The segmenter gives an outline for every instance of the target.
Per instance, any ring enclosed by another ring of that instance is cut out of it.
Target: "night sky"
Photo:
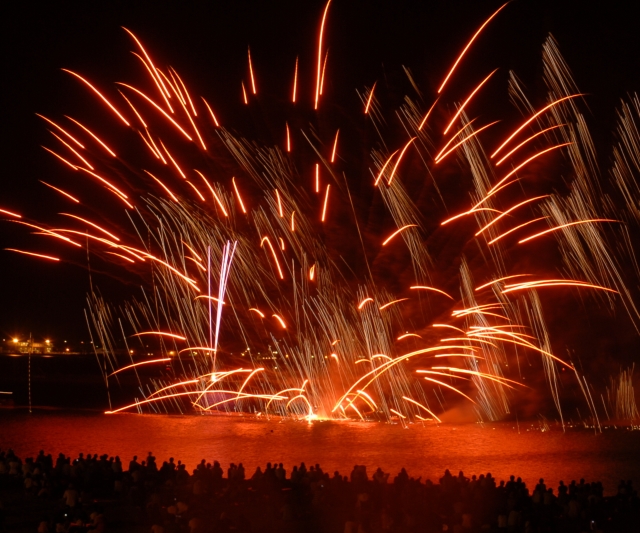
[[[252,137],[261,135],[241,106],[240,81],[246,77],[246,51],[249,44],[260,85],[274,99],[287,97],[295,58],[299,53],[306,94],[310,95],[316,31],[324,3],[315,1],[236,1],[230,2],[16,2],[0,23],[2,40],[2,158],[0,206],[42,221],[61,210],[59,197],[37,181],[64,182],[68,172],[39,146],[53,144],[39,113],[58,120],[65,114],[97,123],[104,115],[82,87],[59,69],[69,67],[106,88],[116,81],[140,81],[139,66],[128,52],[135,47],[120,26],[126,26],[141,38],[159,64],[176,66],[194,94],[206,96],[214,105],[226,127]],[[629,2],[516,1],[506,8],[485,33],[466,60],[463,69],[472,81],[489,68],[514,69],[527,86],[539,85],[541,44],[549,31],[554,34],[580,88],[587,94],[596,144],[604,148],[609,144],[617,100],[628,92],[640,89],[640,40],[635,11]],[[333,0],[325,43],[330,47],[327,100],[339,101],[345,110],[360,110],[355,90],[383,78],[391,85],[402,64],[410,68],[425,90],[433,92],[455,55],[484,19],[501,4],[493,1],[385,1]],[[83,310],[90,281],[85,262],[52,264],[0,250],[2,277],[0,296],[0,338],[27,335],[72,340],[87,339]],[[120,300],[135,292],[140,280],[122,270],[98,267],[92,273],[92,281],[108,299]],[[0,248],[56,251],[64,258],[64,248],[38,238],[8,222],[0,222]],[[503,100],[505,84],[493,87]],[[607,161],[606,147],[601,155]]]

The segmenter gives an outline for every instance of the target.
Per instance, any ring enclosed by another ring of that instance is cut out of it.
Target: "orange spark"
[[[409,337],[414,337],[423,338],[419,335],[414,333],[405,333],[397,338],[396,340],[402,340]]]
[[[435,323],[430,327],[443,328],[447,328],[456,330],[462,333],[465,333],[464,330],[448,324],[443,324]]]
[[[280,279],[284,279],[284,276],[281,268],[274,248],[272,245],[268,236],[266,236],[261,239],[260,247],[262,247],[265,241],[267,243],[270,249],[278,270]]]
[[[462,392],[458,389],[439,380],[436,380],[428,377],[424,377],[425,380],[436,383],[452,390],[463,396],[469,400],[473,403],[476,404],[476,402],[471,398]],[[455,377],[457,376],[452,376],[449,374],[441,374],[450,377]]]
[[[147,129],[148,127],[142,116],[131,102],[125,95],[122,91],[118,90],[119,93],[133,111],[144,128]]]
[[[17,249],[9,248],[5,248],[5,250],[27,255],[46,259],[54,261],[60,261],[60,259],[56,257],[26,251]]]
[[[127,84],[121,82],[117,82],[118,84],[128,88],[132,90],[141,96],[154,107],[166,118],[190,141],[193,141],[193,138],[172,118],[159,106],[154,101],[141,91],[134,87]]]
[[[492,240],[487,243],[491,245],[497,241],[521,228],[541,220],[548,219],[548,215],[543,217],[540,217],[524,223],[517,226],[498,236]]]
[[[384,172],[386,168],[389,164],[394,155],[400,150],[398,149],[392,153],[382,167],[374,183],[374,186],[377,186],[378,182],[382,179]]]
[[[204,394],[200,391],[190,391],[186,392],[178,393],[152,398],[151,397],[145,400],[142,400],[114,410],[105,411],[105,414],[114,414],[125,410],[133,407],[137,407],[142,405],[167,399],[175,397],[200,395]],[[215,391],[219,393],[228,391]]]
[[[257,94],[256,84],[253,69],[250,51],[250,48],[248,48],[248,61],[250,77],[252,89],[252,92],[254,95]]]
[[[175,75],[173,70],[170,66],[168,70],[171,80],[159,69],[157,71],[164,79],[173,91],[173,93],[177,96],[180,103],[184,107],[186,103],[184,96],[178,85],[177,78],[177,72]]]
[[[499,220],[510,213],[522,206],[540,199],[545,198],[551,195],[544,195],[528,199],[519,203],[505,211],[491,221],[478,231],[475,235],[476,237],[483,233],[487,229],[494,224]]]
[[[390,235],[382,244],[382,246],[386,246],[393,238],[404,230],[411,227],[417,227],[417,225],[415,224],[409,224],[400,228]]]
[[[508,387],[513,388],[506,384],[505,381],[519,385],[524,386],[520,383],[516,381],[505,378],[491,374],[481,372],[472,370],[463,369],[452,367],[431,367],[435,370],[447,370],[450,372],[455,372],[474,375],[495,381],[503,385]]]
[[[220,304],[225,305],[226,303],[215,297],[206,295],[200,295],[195,297],[196,301],[198,299],[205,299],[213,301]]]
[[[474,314],[490,316],[503,319],[505,320],[509,320],[509,318],[505,316],[485,311],[477,310],[473,310],[475,311],[470,311],[467,313],[465,313],[457,316],[464,316],[470,314]]]
[[[184,241],[181,241],[189,250],[199,261],[202,261],[202,257],[188,244]]]
[[[296,231],[295,230],[295,219],[294,214],[295,216],[295,211],[293,211],[291,215],[291,219],[290,226],[292,232]]]
[[[510,2],[504,4],[489,17],[476,32],[465,47],[456,60],[454,64],[442,83],[438,90],[438,94],[440,94],[459,63],[477,37],[478,37],[486,25]]]
[[[506,180],[527,164],[537,158],[553,150],[572,144],[574,144],[570,142],[562,143],[543,150],[535,154],[526,160],[511,171],[498,182],[489,190],[484,199],[479,202],[476,206],[480,205],[496,192],[497,192],[499,186],[503,184]]]
[[[419,132],[423,128],[427,121],[431,113],[435,107],[439,99],[439,96],[434,102],[425,115],[418,128]]]
[[[452,313],[453,316],[463,316],[472,312],[476,310],[483,309],[493,309],[502,308],[505,306],[500,303],[491,303],[489,304],[479,305],[463,309],[457,310],[453,310]]]
[[[439,354],[434,356],[434,358],[438,358],[457,357],[468,358],[479,359],[484,360],[485,358],[476,355],[470,354],[457,354],[451,353],[453,354]],[[489,344],[493,346],[495,346],[496,345],[488,342],[486,343]]]
[[[57,233],[53,231],[45,230],[44,230],[40,232],[34,232],[34,234],[38,235],[42,235],[57,238],[63,240],[68,243],[73,245],[77,247],[81,247],[83,246],[79,244],[64,236]],[[62,231],[64,230],[59,230]]]
[[[145,137],[142,131],[138,130],[138,132],[143,141],[147,146],[154,156],[157,159],[161,160],[164,165],[167,165],[167,162],[162,153],[158,148],[153,139],[149,131],[145,129],[145,132],[148,136],[148,141]]]
[[[360,310],[362,309],[364,305],[368,302],[373,302],[373,298],[369,297],[367,297],[359,303],[358,308]]]
[[[259,309],[255,308],[249,308],[249,311],[252,311],[256,313],[262,318],[266,317],[265,316]]]
[[[148,332],[143,332],[132,335],[133,337],[145,335],[153,335],[166,336],[180,340],[186,340],[186,337],[168,332],[156,331],[146,331]]]
[[[485,288],[491,285],[501,282],[505,280],[510,279],[517,277],[531,276],[533,274],[515,274],[517,275],[512,275],[503,277],[496,279],[493,280],[480,286],[475,289],[476,292]]]
[[[372,407],[372,409],[377,409],[377,405],[373,399],[369,394],[362,390],[356,390],[357,394],[369,400],[370,404],[370,407]]]
[[[369,93],[365,107],[364,112],[364,114],[368,114],[369,110],[372,100],[377,81],[376,81],[372,87]]]
[[[207,147],[191,115],[187,109],[185,103],[181,101],[181,104],[190,123],[194,132],[195,132],[197,137],[203,150],[207,151]],[[188,98],[192,107],[193,105],[189,97],[187,93]],[[193,108],[193,109],[195,113],[195,108]]]
[[[292,94],[292,103],[296,103],[297,87],[298,67],[298,55],[296,58],[294,73],[294,76]]]
[[[73,148],[66,142],[57,135],[50,130],[49,130],[51,134],[55,137],[63,144],[72,152],[88,167],[92,170],[94,170],[94,167]]]
[[[176,75],[175,76],[180,84],[184,93],[185,94],[193,115],[195,117],[197,117],[197,112],[188,92],[187,88],[183,81],[175,69],[171,68],[171,73]]]
[[[200,271],[207,272],[207,270],[201,262],[194,258],[189,256],[184,256],[185,258],[191,261],[196,264],[196,266],[202,270]]]
[[[248,105],[248,98],[244,84],[244,82],[241,82],[242,91],[243,99],[245,105]]]
[[[82,144],[69,133],[56,123],[44,116],[37,113],[35,114],[56,128],[68,138],[76,144],[80,149],[85,149],[85,146]]]
[[[420,407],[426,411],[432,416],[439,422],[442,422],[441,419],[425,406],[414,400],[405,396],[401,397],[407,401],[412,403]]]
[[[288,123],[285,123],[286,131],[286,150],[287,152],[291,152],[291,144],[290,133]]]
[[[115,153],[99,138],[96,135],[83,125],[74,119],[66,115],[64,116],[76,124],[84,130],[97,142],[113,157],[117,157]]]
[[[152,66],[141,56],[137,53],[132,51],[131,53],[140,60],[143,65],[151,77],[159,91],[172,114],[174,112],[167,98],[171,98],[171,95],[167,89],[159,84],[158,81],[162,82],[162,78],[164,78],[174,91],[177,95],[177,92],[165,74],[154,66],[152,71]]]
[[[451,141],[447,144],[435,158],[436,165],[438,164],[448,155],[462,145],[480,133],[484,130],[499,122],[500,121],[495,121],[480,128],[457,143],[450,149],[444,153],[444,151]],[[458,134],[456,134],[451,140],[455,139]],[[467,127],[465,126],[459,133],[463,131]]]
[[[333,163],[335,162],[336,153],[337,149],[338,139],[340,129],[339,131],[339,128],[336,132],[336,134],[333,146],[330,162]]]
[[[169,361],[172,359],[170,358],[160,358],[162,359],[149,360],[138,362],[119,369],[113,372],[106,377],[110,377],[128,369],[143,365],[160,362]]]
[[[61,69],[64,71],[78,78],[97,94],[108,106],[121,120],[126,126],[130,126],[130,124],[107,99],[107,98],[102,95],[103,94],[97,89],[89,82],[84,78],[78,74],[72,71],[65,69]]]
[[[471,93],[460,107],[448,125],[445,129],[443,133],[446,135],[466,106],[471,100],[473,97],[482,87],[493,75],[498,69],[493,70]]]
[[[320,186],[319,169],[319,165],[320,164],[316,163],[315,168],[315,192],[318,193],[319,193]]]
[[[461,341],[471,341],[478,342],[482,344],[488,344],[494,347],[498,347],[496,345],[486,340],[482,339],[473,338],[465,337],[455,337],[451,338],[444,338],[440,339],[440,342]]]
[[[322,95],[323,93],[324,82],[325,76],[326,67],[328,59],[329,50],[327,49],[323,63],[321,79],[320,86],[320,90],[319,94]]]
[[[569,99],[578,97],[584,95],[580,94],[574,94],[556,100],[537,112],[533,115],[527,120],[518,128],[501,144],[491,156],[492,160],[517,134],[540,115],[545,112],[552,107],[564,101]]]
[[[62,236],[54,232],[70,233],[93,239],[99,242],[106,244],[111,247],[120,248],[125,248],[121,245],[119,245],[107,239],[102,238],[86,233],[79,231],[61,228],[54,231],[43,229],[45,228],[38,228],[38,226],[21,223],[23,224],[40,229],[46,234],[60,238],[69,242],[72,244],[77,244],[67,238]]]
[[[565,126],[567,124],[558,124],[560,125],[555,125],[542,130],[529,137],[519,144],[499,160],[495,165],[498,166],[503,162],[510,156],[523,146],[539,136],[551,130],[561,127]]]
[[[170,196],[174,202],[179,203],[178,199],[164,183],[158,178],[146,170],[143,171],[147,174],[157,182]]]
[[[396,163],[391,174],[387,183],[388,186],[390,186],[394,177],[398,167],[406,151],[416,138],[417,137],[412,137],[404,147],[401,152],[396,161]]]
[[[283,218],[284,216],[282,203],[280,195],[278,189],[275,189],[277,203],[279,215],[280,218]]]
[[[473,125],[473,124],[478,118],[474,118],[469,121],[453,135],[451,137],[436,156],[435,156],[434,160],[438,160],[441,156],[454,141],[464,132]]]
[[[461,213],[450,218],[440,223],[442,226],[447,224],[457,219],[477,212],[482,211],[489,211],[499,213],[503,213],[497,209],[489,208],[472,208],[471,210]]]
[[[216,193],[213,187],[202,173],[196,169],[194,170],[203,180],[209,189],[211,193],[218,205],[222,211],[225,217],[229,216],[221,200]]]
[[[195,281],[182,273],[172,266],[165,261],[144,251],[132,249],[137,252],[161,264],[173,272],[178,276],[188,283],[196,290],[200,292]],[[127,247],[121,246],[121,248],[133,253],[131,248]]]
[[[332,0],[328,0],[323,15],[319,35],[318,41],[317,60],[317,74],[316,85],[315,98],[314,109],[318,109],[319,98],[321,90],[322,74],[322,47],[325,23],[331,1]]]
[[[204,197],[196,187],[194,184],[187,180],[186,182],[189,186],[193,188],[193,189],[201,200],[203,202],[207,201],[206,200]]]
[[[144,48],[141,43],[133,33],[126,28],[122,27],[134,40],[143,53],[149,65],[149,69],[153,79],[168,107],[173,114],[173,111],[167,98],[171,96],[170,95],[162,79],[158,74],[158,70],[153,63],[149,55]]]
[[[287,327],[284,321],[279,315],[275,314],[273,314],[272,317],[277,319],[283,329],[287,329],[285,328]]]
[[[184,385],[194,384],[199,382],[199,379],[192,379],[194,380],[190,380],[184,381],[170,385],[164,387],[155,391],[148,396],[151,397],[156,395],[166,390],[180,386],[186,386]],[[185,350],[181,350],[181,352],[183,351]]]
[[[40,146],[44,149],[59,159],[64,163],[69,166],[73,169],[78,171],[78,167],[74,165],[64,158],[52,150],[44,146]]]
[[[597,223],[604,222],[619,223],[622,221],[611,219],[589,219],[564,224],[549,229],[533,235],[519,241],[518,240],[518,245],[549,233],[554,232],[567,227],[579,225],[589,223]]]
[[[17,218],[22,218],[22,216],[18,214],[4,209],[0,209],[0,213],[2,213],[9,216]]]
[[[191,346],[186,348],[185,348],[178,351],[179,354],[190,351],[198,351],[213,352],[217,351],[213,348],[201,346]],[[238,370],[242,372],[242,369]],[[205,376],[200,376],[203,377]]]
[[[325,219],[328,205],[330,186],[330,184],[328,184],[326,190],[323,207],[321,221],[325,223]]]
[[[243,202],[238,189],[237,185],[235,181],[235,177],[232,177],[232,183],[239,203],[242,211],[245,215],[247,212]]]
[[[597,289],[618,294],[618,291],[605,287],[584,282],[572,280],[564,280],[541,280],[537,281],[511,285],[506,285],[502,292],[503,294],[515,291],[531,289],[535,289],[541,287],[572,286]]]
[[[208,103],[204,98],[205,97],[201,97],[206,106],[213,121],[216,127],[218,127],[220,126],[216,117],[212,109]]]
[[[128,199],[128,196],[125,194],[104,178],[88,170],[78,166],[78,169],[87,173],[104,183],[108,187],[119,196],[124,199]]]
[[[316,266],[314,263],[310,269],[309,274],[309,278],[312,282],[314,280],[315,276],[315,270]]]
[[[106,251],[105,253],[116,256],[127,261],[131,263],[135,263],[135,261],[123,255],[113,252]]]
[[[120,239],[105,229],[98,225],[88,220],[78,216],[72,214],[64,213],[60,213],[60,215],[71,217],[81,221],[97,229],[112,238],[116,241],[120,241]]]
[[[402,298],[400,299],[394,300],[383,305],[379,307],[379,310],[383,310],[388,307],[394,304],[404,301],[408,300],[410,298]]]
[[[415,290],[428,290],[437,292],[444,295],[453,300],[455,299],[447,293],[439,289],[433,287],[427,286],[411,286],[410,289]]]

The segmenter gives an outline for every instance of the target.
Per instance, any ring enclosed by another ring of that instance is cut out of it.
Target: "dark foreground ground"
[[[41,452],[36,458],[19,459],[10,451],[0,453],[0,531],[77,533],[111,531],[165,533],[271,532],[402,533],[446,531],[580,532],[585,531],[640,532],[640,500],[630,481],[621,481],[616,495],[604,497],[601,483],[569,482],[554,489],[545,485],[543,480],[530,489],[518,477],[499,482],[488,473],[468,478],[462,472],[454,476],[447,472],[436,482],[408,477],[404,469],[393,479],[379,468],[371,477],[364,466],[355,466],[349,476],[325,473],[319,465],[306,467],[304,463],[287,472],[282,464],[268,463],[264,471],[259,468],[251,475],[246,474],[241,464],[230,466],[225,474],[218,462],[210,463],[203,461],[191,472],[182,463],[171,458],[159,466],[151,454],[140,462],[135,458],[124,466],[118,457],[90,455],[72,459],[61,454],[55,459]]]

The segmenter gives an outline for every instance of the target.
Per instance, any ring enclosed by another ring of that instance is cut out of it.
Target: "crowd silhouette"
[[[513,475],[506,481],[498,481],[489,473],[467,477],[460,471],[456,476],[447,470],[436,482],[411,477],[404,467],[394,478],[379,467],[371,476],[364,465],[355,465],[349,476],[325,472],[321,466],[300,464],[288,471],[282,463],[270,462],[248,474],[242,463],[231,464],[225,472],[218,461],[202,461],[191,471],[179,460],[171,458],[159,465],[152,453],[141,459],[136,456],[126,465],[117,457],[80,454],[75,460],[60,453],[56,459],[42,451],[35,457],[22,460],[9,450],[0,452],[0,531],[51,533],[82,533],[112,531],[159,533],[268,533],[272,532],[403,533],[447,531],[454,532],[581,532],[585,531],[638,532],[640,528],[640,501],[631,481],[621,481],[614,495],[604,496],[601,482],[561,482],[555,490],[542,479],[532,488]]]

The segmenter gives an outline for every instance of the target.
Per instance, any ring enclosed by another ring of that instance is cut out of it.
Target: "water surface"
[[[404,429],[401,425],[353,422],[301,422],[218,416],[184,416],[123,414],[109,415],[87,411],[36,410],[31,415],[24,409],[0,410],[0,448],[12,447],[21,457],[35,455],[41,449],[53,454],[62,453],[76,457],[79,452],[118,455],[127,463],[133,455],[143,458],[151,450],[160,462],[171,457],[182,460],[191,469],[202,459],[220,461],[224,467],[231,462],[242,462],[249,473],[269,461],[283,462],[288,469],[303,461],[308,465],[320,463],[325,471],[339,470],[343,475],[348,475],[355,464],[365,464],[371,472],[379,466],[394,476],[401,467],[406,467],[410,475],[437,480],[447,467],[456,472],[461,469],[468,475],[490,472],[501,480],[512,474],[520,476],[531,486],[541,476],[554,487],[561,479],[566,482],[583,477],[588,481],[602,480],[607,493],[614,491],[620,479],[633,479],[640,485],[640,431],[610,428],[600,433],[585,429],[553,430],[542,432],[533,426],[517,426],[503,423],[483,425],[411,425]]]

